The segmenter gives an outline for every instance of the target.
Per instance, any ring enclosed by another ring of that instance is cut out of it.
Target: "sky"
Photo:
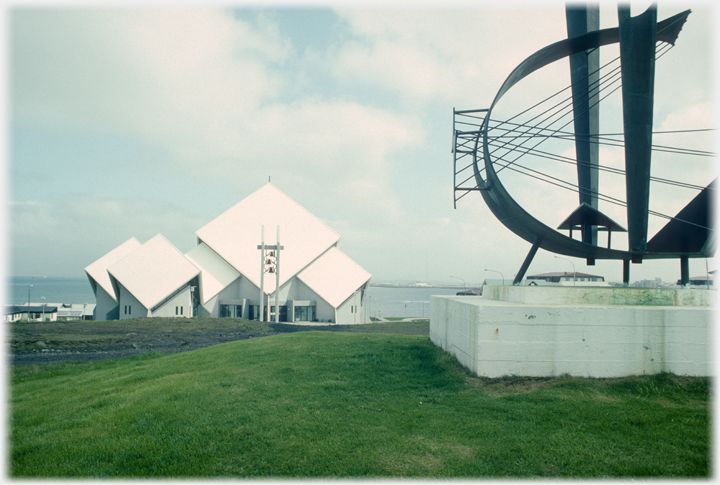
[[[5,5],[6,70],[5,261],[6,275],[84,277],[84,268],[132,236],[143,243],[160,232],[184,254],[195,245],[194,232],[269,181],[341,235],[339,248],[373,275],[374,282],[406,281],[477,284],[488,278],[514,278],[531,246],[503,226],[474,192],[453,205],[453,110],[487,108],[510,71],[532,52],[567,36],[563,2],[503,3],[449,1],[420,3],[223,3],[200,9],[163,3],[116,8],[94,3]],[[659,20],[690,7],[693,11],[674,49],[658,62],[654,126],[666,129],[715,128],[715,44],[711,29],[718,12],[709,2],[659,4]],[[622,261],[598,261],[594,267],[577,258],[560,259],[540,249],[526,274],[575,270],[604,276],[609,282],[622,280]],[[561,202],[525,181],[508,178],[508,191],[556,226],[575,209],[577,202]],[[683,161],[671,158],[662,169],[705,185],[714,177],[714,159]],[[631,265],[631,281],[659,278],[672,283],[680,277],[678,259]],[[523,98],[567,73],[566,65],[554,66],[515,94],[507,109],[529,102]],[[658,191],[654,195],[665,212],[675,214],[695,194]],[[689,135],[667,143],[714,151],[714,137]],[[616,3],[602,3],[601,28],[617,26]],[[715,258],[690,260],[691,277],[716,269]],[[612,217],[625,227],[624,214],[612,212]],[[633,15],[641,13],[648,3],[633,5]],[[651,236],[663,224],[651,221]],[[610,150],[601,157],[618,158]]]

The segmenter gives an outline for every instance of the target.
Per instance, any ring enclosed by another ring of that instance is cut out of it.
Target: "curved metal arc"
[[[633,252],[605,248],[581,242],[560,233],[541,222],[524,210],[509,194],[500,181],[494,169],[488,143],[488,121],[496,104],[508,90],[528,75],[553,62],[578,52],[619,42],[619,29],[616,27],[592,32],[576,37],[562,40],[541,49],[527,58],[513,70],[501,87],[488,110],[480,130],[483,142],[482,147],[482,156],[487,178],[483,179],[477,166],[479,135],[476,141],[474,153],[473,169],[477,184],[486,203],[497,219],[518,236],[531,243],[541,239],[540,247],[551,252],[575,257],[601,259],[631,259]],[[657,24],[657,39],[669,43],[674,43],[690,10],[686,10]],[[643,253],[643,257],[654,258],[668,257],[664,255]]]

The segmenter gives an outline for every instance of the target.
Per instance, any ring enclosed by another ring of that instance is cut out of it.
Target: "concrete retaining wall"
[[[505,286],[485,285],[483,289],[482,295],[487,299],[527,304],[580,305],[608,305],[669,306],[705,306],[713,306],[715,292],[702,289],[675,289],[653,288],[561,286]]]
[[[485,291],[482,297],[435,296],[431,298],[430,338],[437,345],[457,356],[461,363],[479,376],[498,377],[505,375],[540,376],[569,375],[591,377],[614,377],[669,372],[680,375],[712,376],[712,341],[711,326],[713,321],[712,290],[700,298],[701,306],[618,305],[562,304],[539,304],[534,302],[551,288],[525,287],[519,289],[526,292],[523,301],[534,301],[530,304],[490,299],[495,290]],[[540,289],[535,295],[529,294]]]

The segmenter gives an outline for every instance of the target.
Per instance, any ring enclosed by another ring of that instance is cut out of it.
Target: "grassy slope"
[[[233,342],[182,354],[134,358],[91,364],[64,364],[15,367],[11,376],[10,473],[16,477],[159,477],[231,476],[312,477],[493,477],[568,476],[572,477],[709,476],[709,380],[668,376],[601,380],[564,377],[552,379],[509,378],[497,380],[471,378],[424,336],[306,332]]]

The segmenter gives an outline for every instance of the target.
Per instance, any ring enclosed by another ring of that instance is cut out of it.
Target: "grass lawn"
[[[180,354],[135,357],[113,361],[11,367],[10,371],[9,470],[11,477],[368,477],[461,478],[484,477],[710,477],[710,380],[664,375],[618,379],[550,378],[522,378],[484,379],[470,376],[450,356],[434,346],[426,336],[321,332],[301,332],[227,343]]]

